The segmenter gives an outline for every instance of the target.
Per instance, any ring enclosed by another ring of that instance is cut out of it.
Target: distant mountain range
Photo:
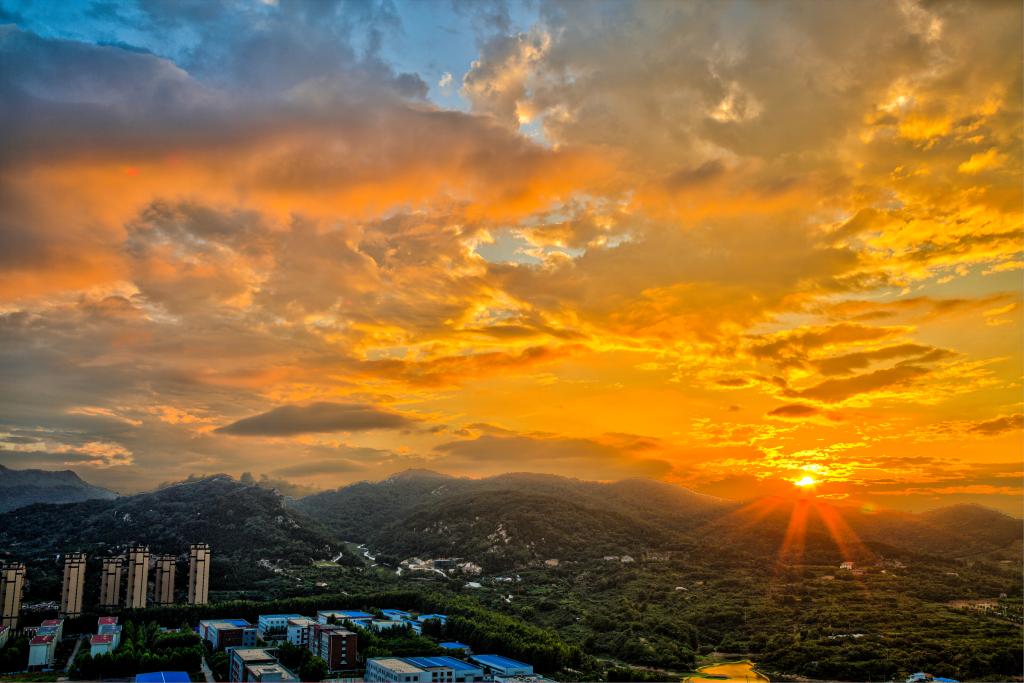
[[[37,503],[46,503],[55,504],[77,502],[94,499],[111,500],[118,496],[115,492],[87,483],[71,470],[51,471],[34,469],[16,470],[0,465],[0,513]]]
[[[806,518],[800,532],[806,552],[824,554],[830,562],[844,552],[852,555],[881,552],[890,556],[907,552],[963,557],[1015,547],[1024,535],[1024,522],[981,506],[958,506],[917,514],[888,511],[869,513],[818,502],[766,498],[747,505],[699,494],[676,485],[642,479],[603,483],[536,474],[509,474],[478,480],[459,478],[415,469],[375,483],[364,482],[302,498],[292,504],[348,540],[357,540],[394,556],[465,557],[492,569],[506,569],[546,559],[581,558],[662,550],[736,547],[754,555],[775,554],[783,543],[792,520]]]
[[[411,470],[378,482],[363,482],[292,501],[277,492],[221,475],[179,483],[151,492],[122,497],[85,483],[72,472],[17,471],[1,468],[0,480],[18,500],[45,498],[47,502],[19,506],[0,517],[0,548],[19,556],[52,556],[66,551],[109,552],[133,542],[145,543],[155,552],[180,553],[192,542],[211,542],[220,558],[304,562],[333,556],[343,540],[359,542],[396,559],[462,557],[495,572],[538,564],[548,559],[586,558],[667,551],[742,552],[751,557],[775,557],[795,519],[805,519],[800,528],[803,551],[828,563],[844,555],[882,554],[891,558],[907,553],[959,558],[1002,551],[1010,558],[1024,536],[1023,521],[980,506],[957,506],[916,514],[888,511],[871,513],[819,503],[767,498],[746,505],[703,495],[669,483],[640,479],[603,483],[547,475],[518,473],[480,479],[457,478],[425,470]],[[9,482],[23,482],[16,490]]]

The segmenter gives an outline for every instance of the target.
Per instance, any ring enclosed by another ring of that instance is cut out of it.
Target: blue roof
[[[531,665],[499,655],[491,655],[485,654],[483,655],[474,655],[470,658],[486,666],[501,668],[532,668]]]
[[[463,643],[454,641],[440,642],[439,646],[445,649],[459,649],[470,650],[469,646]]]
[[[430,668],[445,667],[458,671],[477,670],[479,667],[455,658],[446,656],[436,656],[432,657],[410,657],[402,658],[404,661],[424,669]]]
[[[320,613],[331,614],[336,614],[348,619],[361,619],[374,618],[373,615],[363,611],[353,610],[320,610]]]
[[[279,618],[283,619],[296,618],[303,616],[299,614],[266,614],[264,615],[259,615],[259,619],[270,618]]]
[[[251,625],[247,620],[243,619],[222,619],[221,621],[240,627],[250,627]]]
[[[417,617],[417,619],[422,622],[423,621],[435,619],[442,621],[444,621],[447,619],[447,615],[441,614],[422,614]]]
[[[934,677],[933,680],[936,683],[960,683],[955,679],[945,678],[941,677]]]
[[[135,683],[191,683],[191,680],[187,672],[175,671],[167,671],[165,672],[156,672],[136,674],[135,678]]]
[[[382,609],[381,611],[383,614],[390,615],[406,616],[407,617],[412,615],[409,612],[401,610],[395,609]]]

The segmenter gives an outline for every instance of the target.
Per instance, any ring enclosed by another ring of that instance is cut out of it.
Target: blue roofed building
[[[382,609],[381,612],[387,620],[410,620],[412,617],[411,613],[402,610],[394,609]]]
[[[486,674],[492,676],[497,680],[522,676],[533,676],[533,670],[532,665],[499,655],[487,654],[470,656],[470,660],[483,668]]]
[[[447,619],[447,615],[434,613],[432,614],[421,614],[417,617],[417,621],[421,622],[425,622],[431,620],[437,620],[444,624]]]
[[[177,671],[163,671],[159,672],[141,673],[134,676],[135,683],[191,683],[191,680],[187,672]]]
[[[452,682],[457,683],[466,683],[484,680],[484,670],[479,666],[448,656],[432,656],[428,657],[406,657],[402,659],[411,664],[431,673],[431,679],[432,683]]]
[[[317,612],[317,623],[324,624],[330,623],[332,617],[336,622],[340,624],[346,621],[358,622],[371,620],[375,618],[373,614],[357,610],[321,610]]]

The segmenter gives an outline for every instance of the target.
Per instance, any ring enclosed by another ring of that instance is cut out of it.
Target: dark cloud
[[[242,436],[289,436],[310,433],[323,433],[408,428],[416,421],[405,416],[367,404],[349,404],[325,402],[319,402],[303,406],[295,405],[280,406],[264,413],[239,420],[216,430],[221,433]]]
[[[1024,428],[1024,414],[1017,413],[1012,415],[1003,416],[990,420],[979,422],[972,425],[968,430],[970,432],[987,436],[993,436],[1015,431],[1020,433]]]
[[[820,414],[821,411],[816,407],[804,404],[787,404],[768,411],[767,415],[772,417],[791,418],[801,418],[808,417]]]

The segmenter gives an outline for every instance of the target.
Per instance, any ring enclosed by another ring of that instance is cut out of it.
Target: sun
[[[806,474],[804,477],[794,482],[794,485],[801,488],[814,487],[818,482],[812,477]]]

